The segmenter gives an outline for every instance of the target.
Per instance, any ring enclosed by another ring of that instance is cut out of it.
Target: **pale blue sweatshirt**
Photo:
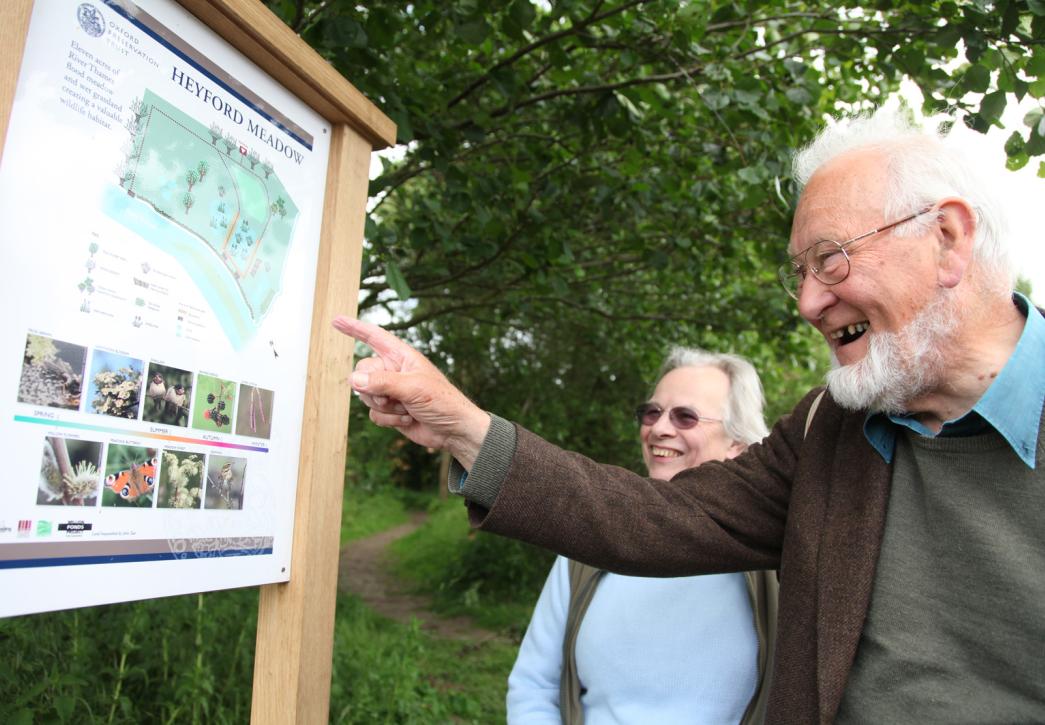
[[[758,644],[744,575],[739,573],[664,579],[604,574],[578,633],[576,655],[586,725],[657,723],[661,725],[704,723],[718,725],[739,722],[756,689]],[[564,632],[570,595],[567,559],[558,556],[541,593],[508,682],[507,707],[508,725],[560,725],[559,696]]]

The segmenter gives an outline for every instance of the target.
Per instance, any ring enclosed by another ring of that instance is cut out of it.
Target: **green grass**
[[[421,631],[417,625],[402,625],[376,615],[356,598],[342,595],[338,601],[335,635],[330,712],[330,722],[345,725],[388,723],[427,725],[431,723],[486,723],[505,722],[506,679],[516,656],[516,646],[493,640],[478,643],[436,639]]]
[[[389,487],[379,488],[372,492],[366,492],[347,487],[344,494],[340,540],[342,544],[372,535],[406,522],[412,510],[423,509],[431,496]]]
[[[471,531],[460,500],[436,501],[429,510],[429,519],[422,528],[392,545],[396,574],[414,583],[417,590],[433,596],[436,610],[442,614],[470,616],[478,625],[521,639],[553,559],[550,553],[494,535]]]
[[[249,720],[258,593],[256,589],[242,589],[0,619],[0,722],[12,724],[82,722],[103,723],[243,723]]]

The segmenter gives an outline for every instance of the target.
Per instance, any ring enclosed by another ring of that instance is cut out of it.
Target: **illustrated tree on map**
[[[189,210],[193,205],[195,200],[191,193],[187,192],[181,197],[181,202],[185,209],[187,214]]]
[[[272,213],[280,216],[280,218],[286,218],[287,210],[285,201],[281,195],[271,206]]]
[[[194,169],[189,169],[186,173],[185,178],[188,185],[188,191],[191,192],[193,187],[200,179],[198,172]],[[184,196],[183,199],[184,202]]]

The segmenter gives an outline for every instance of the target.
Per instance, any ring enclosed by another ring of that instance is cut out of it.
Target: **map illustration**
[[[281,279],[299,212],[274,171],[272,164],[252,148],[216,124],[207,127],[148,90],[142,99],[135,99],[130,108],[133,114],[126,124],[131,136],[128,152],[118,172],[122,200],[109,199],[106,210],[116,219],[177,258],[204,294],[236,348],[259,326],[280,290]],[[143,219],[142,210],[150,208],[152,218]],[[216,269],[215,259],[223,269]]]

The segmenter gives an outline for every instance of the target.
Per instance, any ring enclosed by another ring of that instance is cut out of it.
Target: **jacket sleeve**
[[[536,605],[513,668],[508,679],[507,706],[507,725],[561,725],[560,700],[560,683],[563,643],[570,596],[570,587],[567,560],[559,556],[553,565]]]
[[[583,456],[562,450],[516,425],[517,443],[491,506],[474,501],[469,501],[470,523],[482,529],[535,544],[590,565],[620,574],[643,576],[678,576],[778,568],[792,486],[798,467],[807,413],[819,390],[814,390],[799,403],[791,414],[778,421],[768,437],[731,461],[713,461],[678,474],[670,482],[648,479],[618,467],[599,464]]]

